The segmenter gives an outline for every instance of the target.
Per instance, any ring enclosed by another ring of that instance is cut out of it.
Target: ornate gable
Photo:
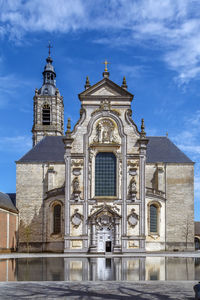
[[[126,99],[130,101],[133,99],[133,95],[130,93],[125,89],[116,84],[109,79],[107,78],[103,78],[103,79],[94,85],[88,88],[83,92],[79,94],[79,99],[82,100],[86,99],[87,98],[91,98],[108,97],[116,98]]]

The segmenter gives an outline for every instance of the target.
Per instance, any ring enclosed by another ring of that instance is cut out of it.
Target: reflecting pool
[[[83,257],[77,258],[72,258],[54,257],[48,258],[29,258],[7,259],[0,260],[0,281],[89,281],[128,281],[151,280],[200,280],[200,258],[160,257],[136,257],[132,258],[128,257],[112,258],[87,258]]]

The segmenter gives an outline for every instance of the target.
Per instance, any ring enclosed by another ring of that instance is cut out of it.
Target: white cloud
[[[0,145],[0,152],[10,152],[24,153],[32,148],[32,140],[30,136],[22,135],[17,135],[19,136],[7,137],[0,137],[1,142]]]
[[[14,74],[1,75],[0,73],[0,108],[4,107],[10,103],[10,102],[13,98],[16,99],[16,94],[17,90],[21,89],[22,85],[23,87],[23,88],[32,86],[32,82],[29,80],[21,78],[17,75],[13,73]]]
[[[192,154],[199,155],[199,162],[200,160],[200,142],[199,138],[200,128],[200,110],[198,110],[193,116],[186,119],[185,117],[184,122],[184,130],[172,138],[178,144],[180,148]]]
[[[176,80],[180,84],[186,83],[193,78],[198,78],[200,74],[200,2],[197,0],[139,0],[112,0],[108,1],[102,0],[97,1],[89,0],[29,0],[25,1],[21,0],[0,0],[0,20],[2,24],[0,28],[0,37],[7,35],[12,39],[21,39],[27,33],[44,31],[58,33],[56,32],[65,33],[80,30],[80,31],[94,29],[101,33],[101,38],[97,36],[94,40],[99,43],[107,43],[114,44],[118,46],[135,44],[139,42],[154,48],[159,47],[162,53],[161,57],[165,62],[169,68],[177,72]]]
[[[140,65],[129,65],[119,64],[116,66],[117,68],[124,76],[125,73],[127,77],[128,76],[132,78],[136,77],[141,76],[141,74],[145,72],[145,70],[144,66]]]

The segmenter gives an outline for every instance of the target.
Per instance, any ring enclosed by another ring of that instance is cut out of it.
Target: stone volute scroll
[[[133,228],[137,225],[139,218],[138,214],[135,213],[135,209],[132,209],[130,214],[129,214],[127,218],[128,222],[128,224],[131,225],[129,226]]]
[[[83,219],[83,215],[81,215],[78,211],[80,210],[76,209],[75,209],[74,213],[71,217],[71,222],[74,228],[78,228],[80,225]]]

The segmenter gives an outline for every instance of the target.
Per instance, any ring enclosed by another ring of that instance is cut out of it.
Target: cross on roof
[[[49,48],[49,57],[51,53],[51,48],[53,48],[53,45],[52,47],[50,42],[49,40],[49,45],[46,47]]]
[[[105,61],[106,62],[102,62],[105,64],[105,70],[103,71],[107,72],[108,71],[107,66],[109,64],[110,64],[107,60],[106,58]]]

